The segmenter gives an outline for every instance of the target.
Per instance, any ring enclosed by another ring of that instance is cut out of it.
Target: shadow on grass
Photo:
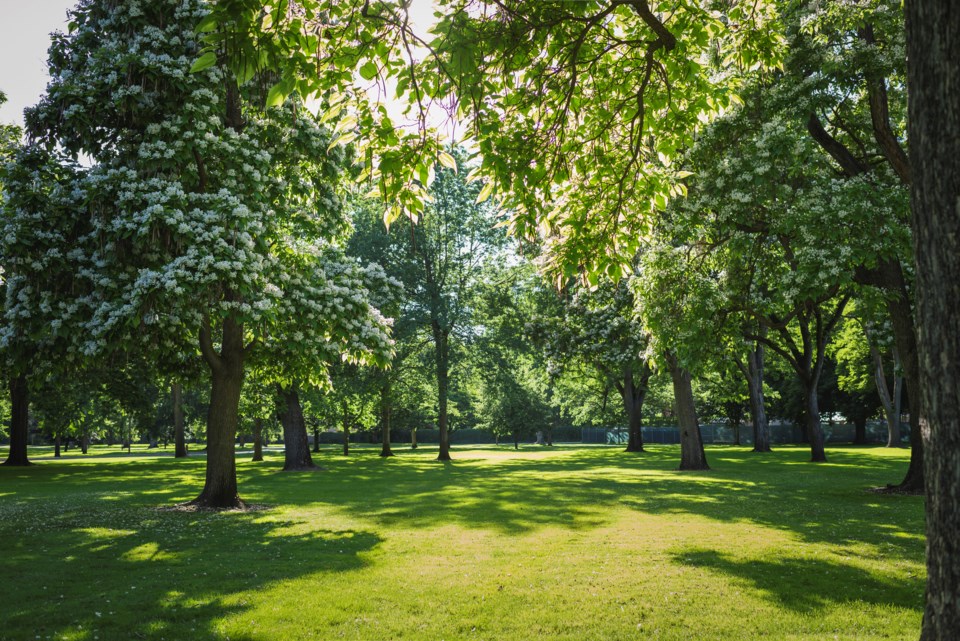
[[[673,553],[673,561],[680,565],[704,569],[728,577],[750,589],[758,591],[766,598],[781,607],[800,613],[813,613],[838,603],[884,605],[893,604],[920,610],[922,603],[918,596],[922,594],[924,582],[921,577],[912,577],[907,580],[872,573],[854,565],[820,559],[793,557],[774,560],[736,559],[715,550],[703,549],[687,549]],[[826,584],[833,589],[824,590]]]
[[[314,457],[327,471],[281,474],[282,453],[269,453],[262,464],[238,459],[241,495],[250,502],[289,507],[325,506],[371,526],[371,531],[329,532],[291,520],[277,522],[270,512],[225,514],[160,512],[153,508],[194,498],[202,486],[204,458],[177,460],[167,457],[116,458],[64,463],[48,460],[28,469],[0,469],[0,535],[14,544],[9,555],[0,558],[0,574],[20,577],[30,593],[13,597],[0,586],[0,602],[21,604],[6,616],[20,631],[39,620],[47,634],[77,627],[113,630],[99,639],[137,637],[118,633],[128,628],[147,638],[212,634],[217,621],[246,608],[239,594],[316,572],[347,572],[364,567],[364,554],[380,544],[377,525],[392,531],[436,528],[451,524],[514,536],[552,526],[586,533],[617,518],[617,508],[661,515],[697,515],[717,522],[755,524],[790,533],[802,542],[855,546],[869,555],[883,553],[918,562],[923,558],[921,498],[871,494],[864,490],[895,476],[906,455],[851,448],[830,452],[831,464],[810,465],[804,448],[781,448],[767,456],[735,448],[709,448],[710,472],[676,472],[679,449],[665,446],[637,455],[606,447],[525,448],[517,455],[505,448],[455,449],[453,464],[439,464],[427,448],[382,460],[376,448],[356,448],[349,458],[327,449]],[[793,558],[776,561],[742,561],[709,549],[677,553],[674,561],[730,575],[768,593],[786,607],[799,611],[860,599],[872,603],[916,602],[923,589],[918,579],[901,585],[839,561]],[[807,594],[804,576],[835,576],[836,591]],[[109,595],[130,582],[123,599],[125,612],[109,609]],[[85,614],[73,621],[65,617],[79,609],[57,607],[69,599]],[[68,557],[47,558],[62,549],[72,550]]]
[[[3,523],[18,523],[18,537],[4,531],[5,553],[0,559],[0,571],[7,579],[0,591],[0,599],[4,604],[4,633],[16,638],[153,639],[211,638],[217,636],[216,624],[224,618],[243,611],[248,605],[242,595],[284,581],[312,574],[352,572],[368,564],[364,557],[382,541],[378,535],[363,531],[329,531],[291,520],[277,520],[270,512],[244,513],[184,513],[57,499],[41,503],[0,504]]]
[[[662,447],[637,456],[613,448],[569,447],[552,451],[522,451],[523,457],[510,458],[505,451],[485,450],[504,458],[468,458],[462,451],[452,464],[435,463],[427,452],[381,460],[371,448],[347,458],[326,453],[316,458],[329,469],[323,474],[274,476],[275,459],[244,468],[244,494],[253,501],[269,503],[323,503],[391,527],[422,528],[450,523],[517,534],[545,526],[590,529],[604,524],[611,517],[610,504],[654,514],[695,514],[721,522],[752,523],[790,532],[803,540],[820,543],[883,545],[913,556],[922,553],[922,500],[916,497],[876,495],[865,491],[898,467],[900,460],[880,458],[868,450],[833,452],[833,464],[806,464],[807,451],[796,447],[760,457],[744,449],[716,448],[709,451],[713,470],[704,472],[676,472],[678,448]]]

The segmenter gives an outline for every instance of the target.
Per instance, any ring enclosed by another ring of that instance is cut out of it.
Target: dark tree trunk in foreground
[[[178,382],[171,383],[171,391],[173,410],[174,433],[175,449],[175,458],[184,458],[188,456],[188,452],[185,435],[185,423],[182,402],[182,385]]]
[[[263,461],[263,419],[258,417],[253,420],[253,452],[252,461],[256,462]]]
[[[243,508],[244,504],[238,495],[235,454],[235,443],[244,370],[243,326],[228,318],[223,321],[221,352],[217,353],[212,344],[209,325],[205,325],[201,332],[201,347],[205,361],[210,365],[212,382],[207,427],[206,466],[205,485],[200,495],[190,503],[203,508],[221,509],[226,508]]]
[[[910,161],[915,178],[912,193],[919,358],[923,398],[920,403],[909,388],[912,417],[921,406],[926,489],[927,569],[926,600],[921,639],[925,641],[955,641],[960,630],[960,442],[960,250],[960,155],[957,148],[960,133],[960,5],[954,0],[906,0],[906,12],[908,75]]]
[[[89,443],[90,439],[88,435],[85,434],[80,437],[79,441],[79,445],[81,450],[81,454],[85,455],[88,453]]]
[[[22,375],[10,379],[9,390],[11,402],[11,415],[9,428],[10,440],[10,447],[7,458],[2,465],[17,466],[26,466],[31,465],[27,452],[27,444],[29,433],[28,413],[29,405],[28,383],[26,376]]]
[[[55,451],[54,455],[56,459],[61,457],[61,437],[58,432],[55,436]]]
[[[391,387],[389,379],[386,377],[380,391],[381,397],[380,409],[381,413],[381,441],[382,447],[379,455],[382,457],[390,457],[394,455],[391,448],[390,434],[391,404]]]
[[[411,429],[411,449],[418,449],[417,438],[417,428],[415,427]]]
[[[628,444],[625,452],[643,452],[642,421],[642,410],[649,379],[652,373],[648,364],[644,361],[640,374],[639,380],[634,379],[633,368],[629,365],[624,368],[623,377],[623,382],[617,382],[617,387],[621,395],[628,420]]]
[[[279,404],[278,411],[283,429],[285,457],[283,471],[289,471],[311,469],[315,468],[311,455],[305,422],[296,384],[286,388],[278,386]]]
[[[449,384],[449,337],[447,332],[439,327],[438,321],[434,321],[433,328],[435,347],[436,369],[438,399],[438,418],[439,446],[438,461],[451,461],[448,422],[448,409],[447,411]]]
[[[681,447],[681,455],[680,470],[705,470],[709,469],[706,458],[695,407],[692,389],[692,381],[690,372],[682,368],[674,355],[668,353],[665,358],[669,368],[673,384],[680,435]]]

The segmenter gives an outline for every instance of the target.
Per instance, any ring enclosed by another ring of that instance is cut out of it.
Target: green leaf
[[[217,60],[216,52],[208,51],[195,61],[190,70],[190,73],[195,73],[208,68],[216,64]]]
[[[454,171],[455,173],[457,170],[457,165],[456,161],[453,156],[446,152],[440,152],[438,155],[438,161],[441,165]]]
[[[328,152],[338,145],[345,145],[351,142],[357,138],[357,133],[350,131],[352,132],[347,132],[339,136],[331,142],[327,149]]]
[[[269,91],[266,100],[266,107],[276,107],[282,105],[287,96],[281,82],[274,85]]]
[[[488,199],[492,193],[494,185],[493,181],[488,181],[483,187],[479,193],[476,200],[477,204],[481,203]]]
[[[373,61],[368,61],[360,67],[359,72],[363,79],[369,81],[376,77],[378,73],[378,69],[376,65]]]

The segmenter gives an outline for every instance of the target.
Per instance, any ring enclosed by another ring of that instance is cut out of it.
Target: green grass
[[[271,452],[264,463],[251,463],[248,450],[237,463],[242,497],[269,509],[243,513],[185,513],[157,509],[195,497],[202,483],[204,461],[135,449],[131,456],[100,448],[54,461],[46,450],[32,450],[33,468],[0,468],[0,639],[211,639],[516,640],[719,639],[916,639],[920,626],[923,588],[922,499],[869,493],[867,488],[899,480],[906,466],[907,450],[831,448],[829,464],[811,465],[803,448],[782,448],[765,457],[737,448],[707,448],[712,472],[677,473],[678,449],[664,446],[636,456],[608,447],[562,446],[551,449],[455,448],[453,464],[434,463],[435,450],[424,448],[382,461],[373,449],[359,448],[347,459],[328,449],[319,456],[324,472],[281,473],[282,455]]]

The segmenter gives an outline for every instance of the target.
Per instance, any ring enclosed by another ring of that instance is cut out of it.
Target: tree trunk
[[[811,380],[807,379],[802,381],[804,389],[806,415],[805,417],[806,433],[811,449],[811,462],[827,462],[824,445],[824,439],[821,424],[817,389],[818,379]]]
[[[921,431],[921,423],[923,415],[923,393],[917,337],[917,330],[909,295],[899,262],[894,266],[895,275],[899,275],[899,288],[888,299],[888,305],[897,353],[900,357],[904,375],[904,383],[910,403],[910,437],[911,453],[909,466],[904,478],[896,488],[900,492],[921,493],[924,489],[924,466],[923,461],[924,441]],[[899,426],[899,414],[897,420]]]
[[[209,329],[205,330],[207,336],[200,339],[206,362],[210,365],[212,381],[206,439],[206,471],[204,487],[201,494],[190,503],[203,508],[220,509],[246,507],[238,494],[236,473],[235,444],[244,371],[243,326],[228,318],[223,321],[221,352],[216,354],[209,339]]]
[[[899,424],[899,415],[894,413],[894,405],[886,379],[882,356],[879,351],[874,345],[870,345],[871,358],[874,368],[874,379],[885,417],[888,429],[887,447],[897,447],[900,441]]]
[[[764,367],[764,345],[756,344],[754,349],[747,356],[747,379],[754,440],[753,452],[766,453],[771,451],[769,426],[765,409],[765,402],[763,389]]]
[[[549,447],[553,446],[553,441],[552,434],[553,426],[549,426],[546,431],[547,439],[547,446]]]
[[[681,455],[680,470],[705,470],[709,469],[707,462],[695,408],[692,387],[692,380],[690,372],[682,368],[673,353],[668,353],[665,358],[669,368],[673,384],[680,435],[681,447]]]
[[[343,408],[343,455],[348,457],[349,453],[350,420],[348,408],[346,401],[344,400],[342,410]]]
[[[384,382],[380,390],[381,398],[381,442],[382,446],[380,454],[381,457],[390,457],[394,455],[391,446],[390,432],[391,426],[391,387],[389,377],[385,377]]]
[[[28,383],[25,374],[9,379],[9,390],[11,402],[11,413],[9,434],[10,438],[10,447],[7,458],[2,465],[17,466],[27,466],[32,464],[28,459],[27,446],[29,431],[29,424],[28,420],[29,402]]]
[[[54,455],[56,459],[61,457],[61,437],[59,431],[55,436],[55,451]]]
[[[447,404],[448,400],[449,352],[448,335],[446,331],[439,328],[438,324],[434,321],[434,332],[438,402],[438,418],[439,446],[438,461],[446,461],[451,460],[450,451]]]
[[[417,428],[415,427],[411,429],[411,449],[418,449],[417,438]]]
[[[312,447],[314,453],[319,453],[320,451],[319,443],[320,439],[320,432],[319,425],[315,416],[312,420],[313,424],[313,449]]]
[[[651,371],[648,365],[644,361],[639,381],[634,381],[633,368],[629,365],[624,368],[623,383],[619,386],[628,420],[628,444],[625,452],[643,452],[642,421],[642,408]]]
[[[741,446],[740,427],[740,421],[738,421],[733,425],[734,437],[734,446]]]
[[[312,460],[306,428],[298,393],[297,386],[294,384],[287,388],[277,386],[278,395],[280,400],[278,411],[283,429],[285,456],[283,470],[288,471],[312,469],[316,467]]]
[[[867,445],[866,422],[867,420],[865,416],[858,416],[854,421],[855,432],[853,442],[854,445]]]
[[[927,569],[926,600],[921,641],[954,641],[960,629],[960,442],[960,255],[956,248],[960,233],[960,154],[956,154],[960,128],[960,6],[953,0],[909,0],[905,3],[906,15],[910,161],[915,178],[912,191],[913,235],[916,276],[918,340],[922,398],[914,397],[908,381],[912,418],[921,408],[926,490]]]
[[[88,434],[83,434],[79,440],[79,445],[81,450],[81,454],[86,455],[88,452],[90,438]]]
[[[258,417],[253,420],[253,451],[252,462],[258,462],[263,461],[263,419]]]
[[[513,430],[513,438],[515,447],[515,451],[519,449],[519,434],[517,430]]]

